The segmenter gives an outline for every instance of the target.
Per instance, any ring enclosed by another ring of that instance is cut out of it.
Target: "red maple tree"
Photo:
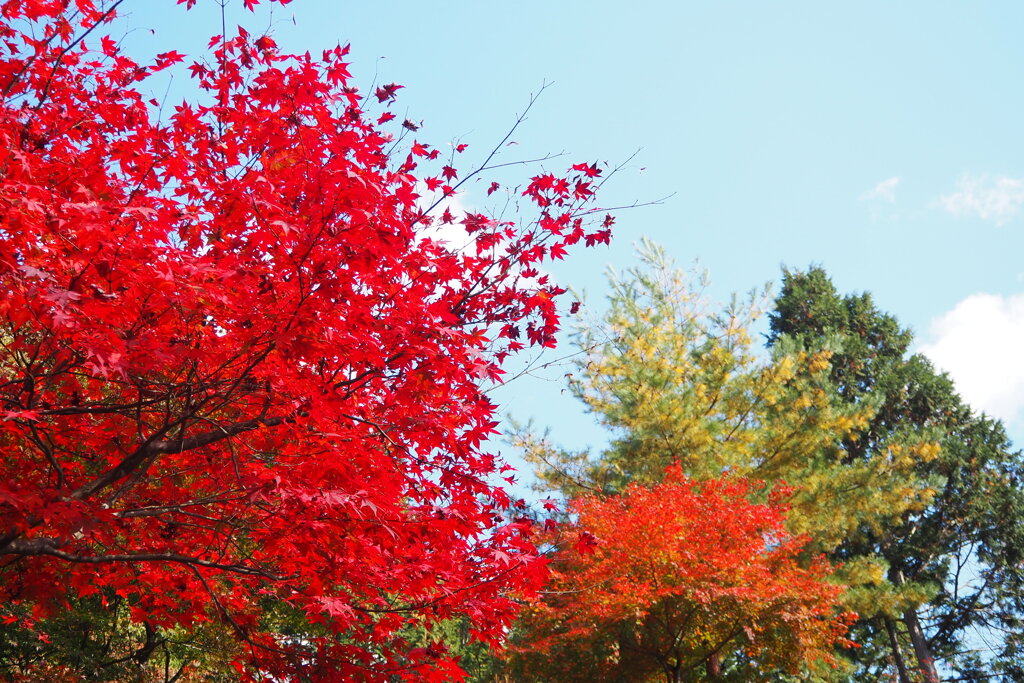
[[[576,242],[607,242],[610,219],[592,229],[584,221],[600,170],[587,164],[533,178],[522,193],[537,210],[535,218],[515,224],[477,214],[443,217],[464,226],[470,246],[458,249],[423,232],[431,220],[417,203],[419,182],[448,196],[456,190],[454,161],[421,141],[405,142],[381,128],[395,116],[369,108],[390,106],[399,85],[383,85],[369,103],[351,85],[343,47],[325,51],[320,59],[281,54],[270,36],[239,32],[211,40],[212,57],[188,66],[200,94],[161,121],[158,104],[141,95],[146,80],[185,59],[175,51],[138,64],[102,33],[120,3],[83,0],[7,0],[0,10],[0,427],[0,619],[27,630],[71,599],[121,600],[146,633],[213,622],[227,627],[242,644],[241,676],[341,680],[453,674],[441,651],[405,651],[395,634],[402,625],[467,615],[480,639],[497,640],[515,612],[514,596],[535,590],[546,570],[532,542],[532,525],[493,481],[503,464],[482,445],[495,429],[495,409],[480,386],[499,377],[504,357],[529,345],[553,345],[558,289],[536,267]],[[311,627],[290,637],[267,625],[268,604],[294,611]],[[437,162],[435,176],[417,169]]]
[[[844,635],[852,616],[837,607],[843,587],[827,581],[833,569],[821,559],[805,563],[800,556],[807,539],[790,537],[784,529],[785,507],[777,501],[787,492],[776,488],[769,503],[755,504],[748,499],[760,490],[757,483],[732,477],[698,482],[685,478],[678,466],[669,469],[664,482],[649,488],[631,484],[621,496],[585,496],[572,502],[569,511],[577,520],[558,530],[550,584],[522,618],[522,638],[514,664],[532,680],[570,681],[637,680],[693,681],[718,677],[730,655],[741,654],[736,675],[745,680],[773,679],[779,669],[797,675],[803,666],[834,664],[833,647],[849,644]]]

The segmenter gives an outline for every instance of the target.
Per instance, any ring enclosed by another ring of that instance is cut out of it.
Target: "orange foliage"
[[[762,489],[762,484],[732,477],[700,482],[690,481],[674,466],[661,484],[648,488],[632,484],[622,495],[610,497],[584,496],[570,506],[577,523],[559,530],[550,589],[527,612],[523,623],[527,642],[520,645],[516,660],[531,676],[556,680],[645,680],[654,677],[680,682],[717,670],[720,662],[745,669],[742,677],[749,681],[770,670],[800,671],[802,666],[833,665],[835,644],[851,644],[844,637],[852,615],[836,608],[843,587],[828,582],[833,569],[825,560],[800,557],[807,539],[788,536],[784,529],[785,507],[778,500],[787,491],[775,489],[767,504],[752,504],[748,498]]]

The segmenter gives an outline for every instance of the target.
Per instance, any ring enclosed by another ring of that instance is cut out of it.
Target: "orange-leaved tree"
[[[765,504],[750,503],[751,493],[764,484],[730,476],[698,482],[688,478],[674,465],[662,483],[649,487],[634,484],[614,496],[581,496],[572,502],[569,511],[576,520],[557,529],[551,584],[523,616],[522,629],[527,638],[511,662],[516,674],[542,680],[690,681],[719,676],[724,655],[742,651],[742,680],[757,680],[760,674],[832,665],[835,645],[849,645],[844,635],[852,616],[836,606],[843,588],[828,581],[833,568],[821,559],[806,564],[799,557],[807,539],[788,535],[784,526],[786,507],[780,502],[790,491],[774,488]]]

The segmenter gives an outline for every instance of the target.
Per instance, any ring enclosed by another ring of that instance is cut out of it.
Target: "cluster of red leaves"
[[[518,224],[465,216],[471,246],[459,250],[420,234],[428,221],[417,205],[417,163],[432,163],[440,154],[419,141],[396,157],[395,140],[363,109],[368,104],[350,84],[343,47],[316,58],[280,54],[271,37],[244,32],[211,39],[212,59],[189,67],[202,97],[176,106],[166,122],[141,92],[148,78],[184,59],[171,52],[139,65],[100,33],[117,3],[11,0],[3,3],[0,27],[0,288],[0,603],[31,606],[41,618],[69,594],[129,600],[135,620],[153,627],[194,626],[210,619],[229,623],[249,653],[244,674],[343,680],[451,671],[432,650],[406,652],[392,637],[401,626],[468,614],[482,640],[499,639],[515,612],[514,597],[537,589],[547,564],[533,546],[532,525],[491,478],[503,466],[481,446],[497,424],[480,382],[499,377],[502,359],[528,344],[551,345],[557,328],[556,287],[537,275],[537,264],[577,242],[607,241],[607,225],[587,233],[583,221],[597,168],[579,164],[563,178],[540,175],[522,193],[537,209],[537,218]],[[287,638],[263,626],[267,601],[287,605],[325,633]],[[391,84],[376,94],[389,105],[398,87]]]
[[[761,486],[735,477],[699,482],[688,480],[676,466],[668,471],[665,481],[653,487],[630,486],[623,494],[609,497],[586,496],[574,501],[570,508],[578,522],[559,529],[550,585],[523,617],[525,640],[519,655],[530,674],[548,680],[574,680],[574,652],[588,652],[588,680],[618,680],[627,671],[632,680],[668,676],[668,680],[690,680],[701,675],[709,661],[742,651],[753,668],[745,674],[747,681],[777,667],[797,674],[804,663],[833,662],[833,647],[849,644],[844,636],[852,615],[841,613],[836,604],[843,588],[828,581],[833,568],[820,559],[802,564],[800,554],[807,539],[789,537],[784,530],[785,507],[779,503],[755,504],[749,499]]]

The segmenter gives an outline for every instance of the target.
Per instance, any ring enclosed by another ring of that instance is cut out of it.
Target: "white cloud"
[[[896,188],[901,181],[901,177],[892,177],[878,183],[875,187],[867,191],[860,195],[859,200],[863,201],[880,200],[891,203],[894,203],[896,199],[895,192]]]
[[[974,215],[984,220],[991,220],[997,225],[1003,225],[1015,216],[1024,204],[1024,179],[1011,178],[1006,176],[994,177],[987,175],[965,175],[958,180],[956,191],[938,198],[937,202],[940,207],[952,214],[958,216]]]
[[[465,193],[456,193],[446,197],[439,191],[430,191],[424,181],[418,179],[415,190],[419,196],[417,200],[417,207],[433,219],[429,225],[418,226],[416,238],[420,240],[428,238],[438,243],[446,249],[455,252],[459,252],[469,249],[474,243],[475,238],[466,228],[463,221],[467,214],[477,213],[476,209],[467,202]],[[517,265],[510,271],[513,277],[519,277],[518,285],[526,289],[539,287],[539,278],[549,273],[540,266],[534,265],[537,275],[533,277],[521,277],[521,268]],[[494,255],[503,254],[508,240],[502,239],[494,243],[491,249]],[[454,220],[450,223],[443,223],[441,218],[447,209]]]
[[[465,203],[463,194],[454,194],[446,197],[439,191],[430,191],[423,180],[417,180],[415,191],[419,195],[417,206],[420,211],[429,211],[429,216],[433,218],[432,223],[427,227],[420,226],[417,231],[417,237],[421,239],[428,237],[455,251],[461,250],[472,241],[461,222],[466,214],[471,210]],[[449,223],[441,223],[441,217],[447,209],[453,217],[455,222]]]
[[[1024,315],[1024,294],[1005,296],[986,294],[974,294],[963,300],[950,311],[933,320],[930,329],[931,342],[922,345],[919,350],[931,359],[936,366],[948,372],[955,382],[958,391],[972,406],[1009,423],[1024,421]]]

